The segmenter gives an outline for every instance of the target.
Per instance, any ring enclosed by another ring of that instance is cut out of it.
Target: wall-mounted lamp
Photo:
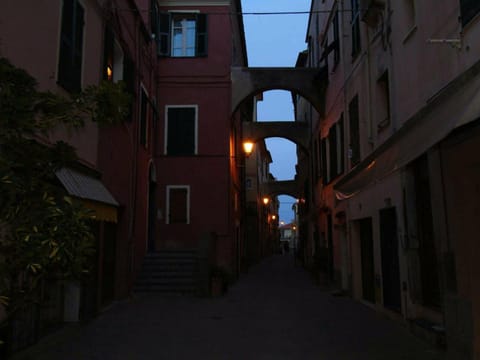
[[[243,143],[243,148],[244,152],[247,157],[250,156],[253,151],[254,146],[254,142],[249,140],[245,140]]]
[[[276,220],[276,215],[274,214],[272,214],[271,218],[273,219],[271,220]]]
[[[262,200],[264,205],[268,205],[270,201],[271,200],[267,197],[263,197],[263,198]]]
[[[110,82],[113,78],[113,70],[111,65],[107,65],[107,70],[106,68],[107,74],[107,78]]]

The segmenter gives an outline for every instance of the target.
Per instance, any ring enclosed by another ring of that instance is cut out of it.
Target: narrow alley
[[[160,359],[248,359],[391,360],[408,359],[437,360],[444,359],[444,353],[410,334],[405,327],[368,307],[347,297],[333,296],[331,292],[314,285],[309,274],[301,267],[294,264],[293,257],[286,255],[276,255],[255,266],[220,298],[202,298],[175,296],[141,295],[117,304],[86,325],[75,325],[47,337],[34,347],[13,357],[14,360],[116,360],[133,359],[137,360]]]

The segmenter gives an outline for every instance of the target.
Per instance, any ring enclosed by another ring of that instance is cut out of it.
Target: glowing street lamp
[[[267,197],[263,197],[263,198],[262,200],[264,205],[268,205],[270,201],[271,200]]]
[[[253,141],[247,140],[243,142],[243,149],[247,157],[250,156],[253,151],[254,145]]]
[[[272,214],[271,218],[273,219],[271,220],[276,220],[276,215],[274,214]]]

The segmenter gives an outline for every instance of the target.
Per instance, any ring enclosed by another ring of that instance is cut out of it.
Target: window
[[[472,20],[480,11],[480,2],[477,0],[460,0],[462,26],[464,26]]]
[[[159,56],[186,57],[198,57],[207,55],[207,15],[198,13],[167,13],[159,14],[158,34],[157,39],[158,42],[157,47]]]
[[[377,97],[378,97],[376,106],[377,112],[377,131],[380,132],[387,127],[390,123],[390,101],[389,82],[389,78],[388,71],[385,71],[383,75],[378,79],[377,84]]]
[[[352,18],[351,23],[352,53],[352,57],[356,57],[360,51],[361,47],[360,34],[360,13],[359,0],[351,0],[351,16]]]
[[[60,44],[60,52],[58,68],[58,84],[68,91],[73,92],[77,92],[81,90],[81,79],[83,55],[83,38],[84,16],[84,9],[77,0],[63,0]]]
[[[113,32],[106,26],[104,37],[104,59],[103,78],[110,81],[117,82],[124,79],[124,57],[123,50],[115,39]]]
[[[325,168],[324,173],[324,184],[329,182],[344,172],[344,128],[343,113],[340,118],[329,130],[328,138],[322,139],[322,163]]]
[[[139,127],[139,140],[141,145],[146,146],[147,144],[148,127],[147,124],[148,118],[147,120],[148,102],[148,97],[142,85],[141,90],[140,104]]]
[[[334,40],[333,38],[334,48],[334,64],[336,65],[339,63],[340,59],[340,50],[339,29],[339,19],[338,12],[337,10],[333,19],[333,34]]]
[[[125,89],[127,93],[131,95],[132,99],[135,99],[135,91],[136,87],[135,76],[135,67],[133,62],[127,54],[124,58],[123,71],[123,77],[125,84]],[[127,121],[132,121],[133,107],[133,101],[129,108],[129,113],[127,117]]]
[[[166,111],[166,131],[165,154],[173,156],[186,156],[195,155],[197,152],[197,106],[167,106]]]
[[[333,51],[333,61],[334,67],[339,63],[340,59],[340,51],[339,28],[339,21],[338,12],[336,12],[332,20],[332,25],[331,30],[327,38],[327,42],[330,41],[327,46],[325,43],[322,56],[319,61],[325,60],[328,63],[331,58],[329,57]],[[330,40],[331,37],[331,42]]]
[[[166,224],[190,224],[190,203],[189,199],[190,195],[190,190],[189,186],[167,186],[167,211]]]
[[[337,135],[336,126],[334,125],[330,128],[328,136],[329,154],[329,166],[330,172],[329,170],[330,177],[329,175],[330,180],[336,177],[337,173]]]
[[[356,95],[349,104],[349,118],[350,122],[349,125],[350,131],[349,133],[350,137],[349,154],[350,162],[352,167],[357,164],[360,160],[360,143],[359,120],[359,108],[358,95]]]
[[[337,135],[336,134],[337,142],[337,156],[336,160],[337,162],[337,166],[336,164],[337,171],[336,175],[340,175],[343,174],[344,170],[344,158],[345,154],[344,137],[344,126],[343,113],[340,118],[337,122],[335,128]]]

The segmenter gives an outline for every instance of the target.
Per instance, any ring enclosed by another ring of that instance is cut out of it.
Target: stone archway
[[[261,68],[231,67],[232,94],[232,112],[235,112],[243,101],[258,93],[265,91],[278,89],[283,90],[288,90],[294,93],[302,96],[310,102],[320,114],[324,114],[325,92],[328,82],[328,75],[326,67],[318,68]]]
[[[302,193],[300,183],[296,180],[288,180],[284,181],[273,181],[262,184],[262,192],[271,196],[286,195],[296,198],[300,198]]]
[[[301,147],[306,152],[308,152],[309,138],[310,140],[309,128],[306,123],[298,122],[284,122],[277,121],[273,122],[245,122],[242,124],[243,128],[243,138],[255,142],[270,137],[278,137],[288,139]]]

